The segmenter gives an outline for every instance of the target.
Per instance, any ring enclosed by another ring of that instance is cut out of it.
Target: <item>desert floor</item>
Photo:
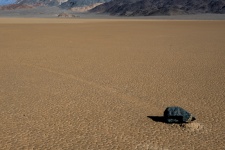
[[[209,149],[224,150],[225,128],[225,21],[179,21],[115,20],[49,19],[14,19],[0,18],[0,25],[0,149],[59,149],[80,150],[87,149],[106,150],[110,149],[171,150],[190,149],[205,150]],[[162,116],[164,109],[169,106],[180,106],[194,114],[198,119],[191,124],[184,127],[174,124],[168,124],[151,118],[154,116]]]

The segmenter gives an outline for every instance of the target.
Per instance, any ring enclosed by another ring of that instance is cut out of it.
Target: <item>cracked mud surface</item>
[[[201,150],[212,149],[223,150],[225,146],[225,120],[225,34],[225,21],[109,21],[87,21],[74,20],[74,23],[58,24],[59,23],[22,24],[18,23],[0,24],[0,121],[0,149],[88,149],[105,150],[110,149],[165,150],[196,149]],[[161,116],[166,106],[181,106],[195,115],[197,120],[192,123],[182,126],[153,121],[146,116]]]

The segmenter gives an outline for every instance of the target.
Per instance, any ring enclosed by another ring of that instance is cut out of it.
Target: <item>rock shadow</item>
[[[146,116],[156,122],[161,122],[166,123],[165,120],[166,119],[162,116]]]

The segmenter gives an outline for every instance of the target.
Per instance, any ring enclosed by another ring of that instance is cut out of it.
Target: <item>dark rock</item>
[[[191,14],[212,13],[219,13],[217,14],[225,13],[225,0],[113,0],[111,1],[103,4],[96,7],[91,10],[90,11],[90,12],[101,13],[108,13],[112,15],[127,16],[146,16],[167,15],[172,15]]]
[[[165,111],[164,112],[164,116],[165,122],[170,123],[188,123],[194,120],[195,120],[195,118],[192,114],[180,107],[167,107]]]

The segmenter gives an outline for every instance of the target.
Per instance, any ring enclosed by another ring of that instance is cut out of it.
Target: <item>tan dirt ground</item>
[[[55,149],[82,150],[87,149],[106,150],[110,149],[171,150],[189,149],[205,150],[209,149],[224,150],[225,144],[225,21],[179,21],[107,20],[37,19],[12,19],[0,18],[0,149]],[[162,116],[165,108],[173,105],[185,108],[196,116],[197,120],[189,125],[173,125],[155,121],[147,116]]]

